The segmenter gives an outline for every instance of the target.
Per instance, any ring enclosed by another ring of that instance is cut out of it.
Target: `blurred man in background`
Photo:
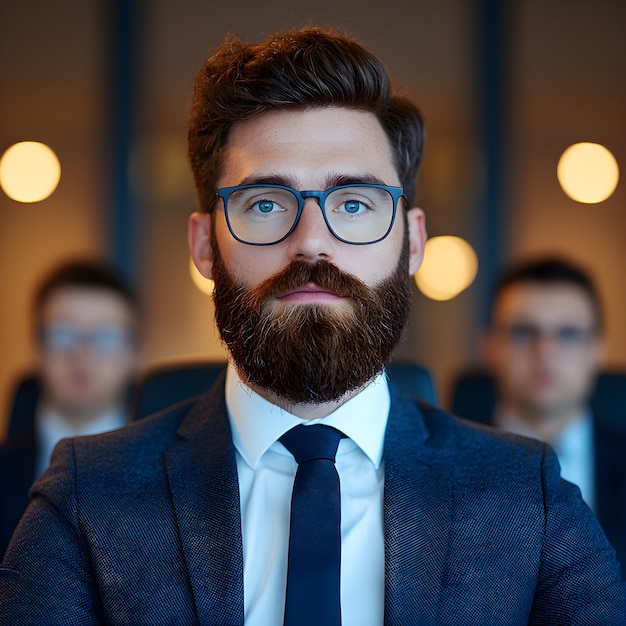
[[[35,295],[34,312],[38,359],[32,397],[32,415],[21,416],[27,425],[8,439],[0,449],[0,554],[4,553],[13,530],[27,505],[29,487],[48,465],[53,448],[60,439],[73,436],[100,433],[122,427],[128,420],[128,400],[137,365],[137,301],[130,288],[107,266],[90,260],[65,263],[44,279]]]
[[[497,385],[498,405],[490,421],[500,428],[546,441],[556,450],[561,466],[562,477],[580,487],[584,500],[595,513],[618,552],[622,564],[626,566],[626,435],[606,425],[600,415],[593,415],[589,403],[604,356],[603,319],[599,296],[590,277],[575,265],[558,258],[545,258],[515,266],[504,273],[497,284],[492,298],[491,327],[486,340],[486,358]]]

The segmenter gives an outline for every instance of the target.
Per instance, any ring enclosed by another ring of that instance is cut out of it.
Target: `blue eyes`
[[[544,339],[552,339],[558,345],[564,347],[571,347],[580,346],[586,343],[594,331],[594,328],[585,328],[573,326],[565,326],[559,327],[550,331],[545,331],[533,325],[527,324],[515,324],[511,326],[502,329],[510,341],[517,346],[528,346],[533,345]]]
[[[57,324],[42,329],[40,338],[42,345],[49,350],[59,353],[71,353],[83,345],[97,354],[104,356],[111,356],[121,353],[132,345],[133,340],[130,332],[124,328],[113,326],[96,329],[90,331],[80,330],[69,325]]]
[[[354,200],[350,201],[346,201],[343,205],[344,208],[346,212],[352,214],[356,214],[361,208],[362,207],[362,203],[358,201]]]
[[[279,210],[283,211],[287,210],[296,211],[298,206],[287,206],[286,208],[274,200],[265,199],[263,200],[259,200],[252,204],[250,208],[251,212],[257,212],[263,214],[270,214]],[[331,209],[339,213],[346,213],[351,215],[355,215],[366,210],[366,205],[362,202],[358,200],[347,200],[343,202]]]

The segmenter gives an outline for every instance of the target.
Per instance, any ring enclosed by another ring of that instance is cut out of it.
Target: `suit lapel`
[[[390,625],[412,623],[437,624],[437,609],[448,549],[452,507],[452,493],[448,463],[440,460],[428,442],[429,435],[421,413],[414,403],[401,398],[396,391],[392,389],[392,402],[385,442],[384,526],[385,530],[385,624]]]
[[[178,431],[181,441],[165,453],[165,464],[185,561],[200,623],[242,625],[244,620],[243,563],[239,493],[234,449],[224,401],[223,377],[194,406]],[[438,458],[428,443],[429,434],[420,411],[413,402],[405,400],[392,386],[392,402],[385,443],[384,525],[385,537],[385,624],[392,626],[409,623],[434,624],[437,620],[437,608],[447,554],[452,510],[452,496],[447,463]]]
[[[165,453],[165,464],[186,565],[194,595],[199,622],[203,624],[244,624],[243,584],[243,564],[239,493],[234,449],[224,401],[222,376],[207,394],[196,403],[177,432],[182,441]]]

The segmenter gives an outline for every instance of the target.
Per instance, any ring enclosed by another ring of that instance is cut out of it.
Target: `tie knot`
[[[280,437],[279,440],[294,457],[298,464],[313,460],[328,459],[335,463],[335,458],[339,442],[345,436],[339,431],[332,427],[318,424],[311,426],[299,425],[293,428]]]

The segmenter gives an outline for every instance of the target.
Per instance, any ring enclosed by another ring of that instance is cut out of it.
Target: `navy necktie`
[[[341,534],[341,514],[339,477],[335,468],[335,457],[339,442],[344,435],[332,427],[321,425],[306,426],[299,425],[284,434],[279,440],[294,456],[298,464],[292,495],[287,582],[284,626],[341,626],[340,590]]]

